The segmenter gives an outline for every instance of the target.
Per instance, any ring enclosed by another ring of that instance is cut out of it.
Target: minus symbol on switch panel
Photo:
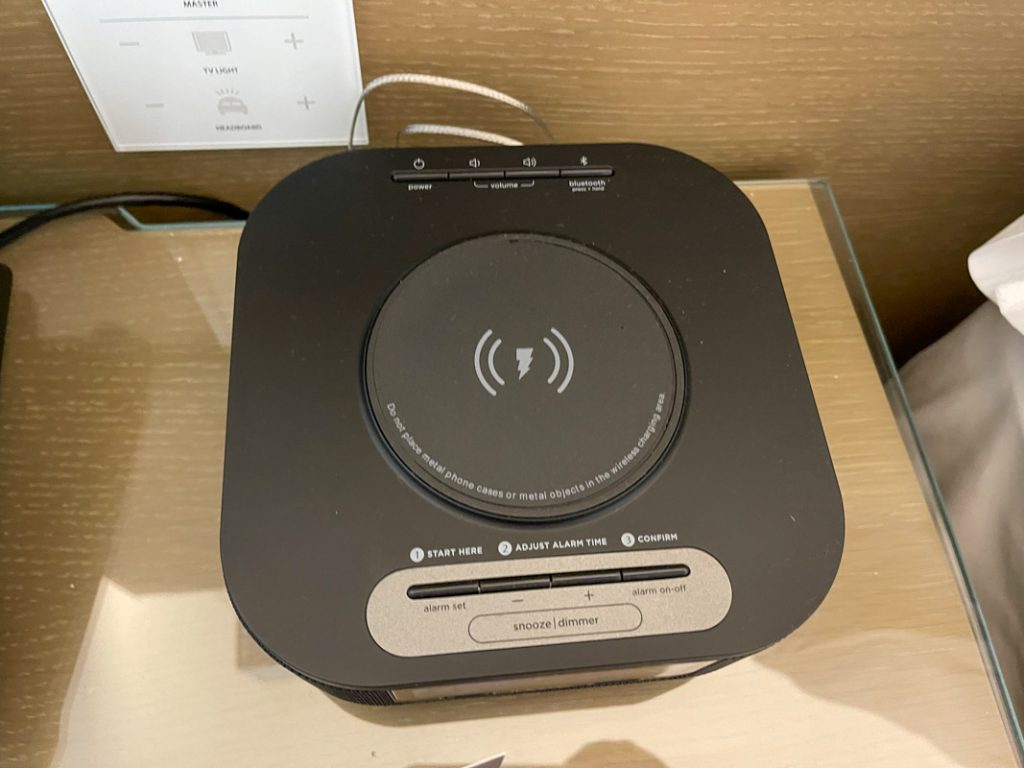
[[[146,103],[144,106],[147,108],[154,109],[164,108],[164,103]]]
[[[140,46],[140,41],[120,41],[119,44],[120,47],[136,47]]]

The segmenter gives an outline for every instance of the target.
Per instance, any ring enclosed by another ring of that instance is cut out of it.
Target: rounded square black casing
[[[230,597],[245,627],[275,659],[311,681],[338,693],[745,656],[777,642],[808,618],[831,587],[842,552],[844,527],[841,498],[767,233],[757,211],[738,188],[713,168],[679,152],[647,145],[566,145],[504,148],[362,150],[327,157],[288,176],[264,197],[245,227],[238,255],[221,528],[221,560]],[[685,412],[673,447],[638,488],[593,514],[548,524],[501,522],[458,509],[415,481],[383,446],[364,396],[363,357],[368,332],[383,301],[402,276],[436,252],[471,237],[504,232],[540,233],[574,240],[614,258],[656,295],[677,329],[687,363]],[[698,632],[401,659],[377,647],[366,626],[367,596],[381,577],[410,566],[409,549],[428,541],[451,546],[487,541],[486,558],[497,559],[496,543],[509,537],[605,536],[617,546],[622,530],[679,530],[679,546],[702,548],[723,563],[732,584],[732,606],[720,625]],[[392,171],[412,169],[416,157],[428,168],[466,168],[473,158],[484,168],[576,166],[582,157],[615,170],[601,192],[574,193],[565,178],[540,180],[530,189],[480,189],[470,182],[441,182],[419,190],[391,180]]]

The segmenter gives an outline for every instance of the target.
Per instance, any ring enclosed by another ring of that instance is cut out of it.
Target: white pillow
[[[999,307],[1001,313],[1020,333],[1024,334],[1024,216],[1022,216],[972,253],[968,260],[968,269],[972,279],[982,293]]]

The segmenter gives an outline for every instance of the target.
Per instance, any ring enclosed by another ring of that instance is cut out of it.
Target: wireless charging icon
[[[497,396],[497,387],[504,387],[506,382],[499,372],[496,362],[497,353],[502,344],[502,339],[494,336],[494,329],[488,329],[480,337],[475,347],[474,356],[474,366],[477,378],[484,389],[492,396]],[[575,359],[571,345],[564,335],[552,326],[550,333],[558,343],[546,335],[541,340],[551,353],[552,361],[551,370],[546,380],[548,384],[556,386],[556,394],[564,393],[572,380],[575,367]],[[516,347],[515,354],[517,380],[521,380],[531,371],[534,360],[534,347]]]

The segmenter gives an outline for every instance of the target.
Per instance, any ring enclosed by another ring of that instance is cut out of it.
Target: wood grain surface
[[[762,654],[683,684],[668,682],[373,709],[336,701],[274,664],[245,636],[225,595],[219,567],[218,526],[236,229],[165,233],[126,232],[100,216],[61,221],[26,238],[4,253],[14,269],[15,285],[0,394],[0,765],[15,766],[357,766],[454,768],[504,750],[509,768],[812,766],[1011,766],[1011,749],[957,590],[837,266],[812,188],[802,183],[747,187],[770,231],[844,497],[847,519],[847,544],[837,581],[820,610],[792,636]]]
[[[721,168],[735,178],[829,177],[836,188],[887,333],[901,359],[943,332],[981,301],[964,268],[968,252],[1024,211],[1024,15],[1017,1],[957,2],[950,0],[805,2],[794,0],[707,3],[636,0],[631,2],[466,0],[356,0],[355,9],[365,78],[392,71],[423,71],[470,79],[506,90],[528,101],[548,120],[559,142],[646,141],[685,150]],[[248,206],[288,171],[330,150],[288,150],[119,155],[113,152],[38,0],[3,0],[0,14],[0,202],[39,202],[130,188],[210,193]],[[376,144],[390,144],[399,126],[418,119],[463,123],[540,140],[526,121],[502,107],[410,87],[372,98],[369,110],[371,134]]]

